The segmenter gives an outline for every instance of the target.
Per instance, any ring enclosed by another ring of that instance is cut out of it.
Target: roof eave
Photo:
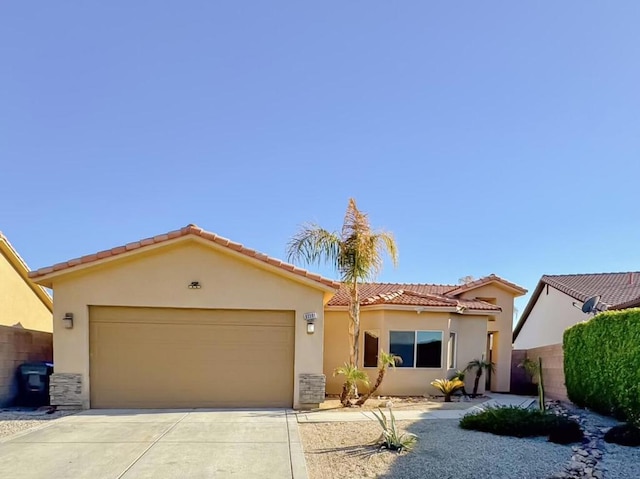
[[[295,281],[323,291],[332,295],[336,293],[340,286],[340,282],[333,282],[333,286],[329,286],[327,279],[318,280],[295,273],[294,270],[301,270],[288,264],[286,269],[282,268],[211,241],[194,234],[188,234],[173,238],[154,244],[150,244],[124,251],[115,255],[107,255],[107,251],[100,252],[93,255],[89,255],[70,261],[75,264],[69,267],[67,263],[60,263],[47,268],[32,272],[29,275],[35,283],[51,288],[53,287],[54,280],[96,268],[130,258],[135,255],[169,247],[178,243],[189,241],[194,241],[216,250],[252,264],[260,268],[288,278]],[[97,255],[97,259],[83,262],[83,258],[89,258]],[[122,248],[126,249],[128,245]],[[50,270],[50,272],[41,272]]]

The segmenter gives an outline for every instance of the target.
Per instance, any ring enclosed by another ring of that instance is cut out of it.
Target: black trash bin
[[[50,404],[49,389],[49,377],[53,371],[53,364],[46,362],[33,362],[21,364],[18,368],[18,376],[19,390],[18,401],[20,405],[24,406],[35,407],[46,406]]]

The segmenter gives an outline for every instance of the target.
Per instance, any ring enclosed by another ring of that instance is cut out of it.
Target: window
[[[390,331],[390,353],[402,357],[402,363],[397,365],[397,367],[408,368],[442,368],[442,343],[443,333],[440,331]]]
[[[448,369],[452,369],[456,368],[456,355],[457,349],[456,338],[457,336],[455,332],[450,332],[448,346]]]
[[[363,367],[377,367],[379,346],[379,331],[364,331],[364,354]]]

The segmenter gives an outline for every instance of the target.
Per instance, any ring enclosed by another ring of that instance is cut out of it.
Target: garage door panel
[[[91,355],[91,407],[291,407],[293,392],[294,312],[175,310],[145,308],[138,316],[133,308],[110,308],[92,308],[90,333]],[[150,318],[154,313],[165,322],[153,323]],[[134,317],[142,317],[144,321],[136,322]],[[249,319],[250,324],[243,323],[243,319]]]

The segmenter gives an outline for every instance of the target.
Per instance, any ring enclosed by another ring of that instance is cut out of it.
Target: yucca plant
[[[429,383],[444,394],[444,402],[451,402],[451,397],[453,393],[460,389],[464,388],[464,383],[457,379],[437,379]]]
[[[389,420],[381,409],[379,409],[377,414],[374,410],[373,413],[382,428],[382,432],[376,443],[382,449],[386,449],[401,452],[405,450],[410,451],[417,441],[417,435],[410,433],[400,433],[398,430],[394,415],[393,414],[391,408],[389,408]]]
[[[538,402],[540,410],[544,412],[546,409],[545,394],[543,378],[542,359],[540,356],[537,361],[526,358],[517,366],[524,368],[531,378],[531,380],[537,384],[538,394]]]
[[[360,370],[355,366],[345,363],[343,366],[339,367],[334,370],[334,376],[343,375],[345,379],[340,397],[341,404],[345,407],[351,407],[351,398],[358,382],[360,382],[367,386],[369,385],[369,378],[365,371]]]
[[[362,406],[377,390],[380,386],[389,367],[394,368],[402,363],[402,358],[391,353],[386,353],[381,350],[378,357],[378,375],[374,386],[367,393],[362,395],[356,403],[357,406]]]
[[[466,372],[462,370],[457,369],[450,379],[453,380],[458,380],[464,383],[465,382]],[[462,393],[466,398],[468,395],[465,388],[466,387],[463,383],[463,387],[461,389]]]

